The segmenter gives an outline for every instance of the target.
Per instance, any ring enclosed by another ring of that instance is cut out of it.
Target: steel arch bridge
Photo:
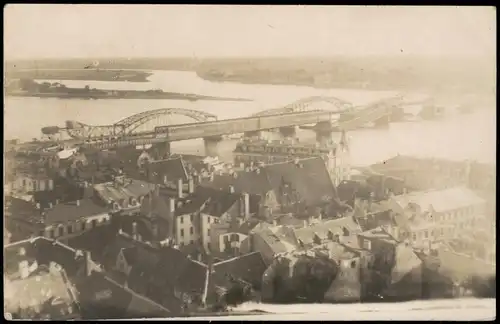
[[[258,113],[252,115],[252,117],[265,116],[276,114],[290,113],[299,112],[310,111],[329,110],[340,113],[353,109],[354,107],[351,103],[341,99],[334,97],[316,96],[306,97],[307,98],[300,99],[283,107],[265,110]],[[319,107],[314,107],[322,104],[327,104],[329,108],[334,108],[332,109],[322,109]]]
[[[217,116],[205,112],[194,110],[178,108],[168,108],[164,109],[160,109],[143,112],[125,118],[112,125],[106,125],[94,126],[74,121],[66,121],[66,132],[73,138],[82,139],[100,137],[120,137],[130,135],[140,127],[156,119],[160,119],[163,117],[173,115],[179,115],[188,117],[198,122],[212,121],[217,120]]]

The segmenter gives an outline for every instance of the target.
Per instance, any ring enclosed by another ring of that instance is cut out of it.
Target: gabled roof
[[[105,201],[111,200],[116,202],[122,199],[127,200],[132,197],[136,198],[145,196],[151,192],[156,189],[155,185],[151,183],[139,180],[131,179],[125,179],[126,182],[123,184],[119,184],[115,185],[114,182],[103,183],[94,185],[94,188],[102,199]]]
[[[250,218],[249,220],[244,222],[237,228],[236,232],[247,235],[260,223],[260,221],[254,218]]]
[[[279,194],[284,182],[288,184],[295,190],[308,206],[324,205],[326,202],[334,200],[337,196],[336,190],[332,182],[324,161],[321,157],[315,157],[300,160],[289,162],[265,165],[263,168],[269,180],[271,186],[277,194],[278,199],[281,199]]]
[[[352,216],[347,216],[345,217],[325,221],[322,225],[321,224],[321,223],[315,226],[318,226],[323,226],[329,230],[335,233],[344,228],[348,230],[350,234],[355,234],[361,232],[361,229],[359,225],[356,221]]]
[[[275,254],[289,252],[295,250],[296,247],[288,242],[279,237],[272,229],[268,227],[266,228],[260,228],[254,231],[254,235],[256,235],[263,239],[268,245]]]
[[[240,279],[253,285],[260,285],[263,274],[267,268],[267,267],[261,256],[260,252],[253,252],[245,255],[240,256],[214,264],[213,267],[214,272],[211,277],[211,279],[215,285],[225,287],[227,282],[227,275],[231,276],[236,279]]]
[[[241,195],[236,193],[232,193],[222,190],[216,190],[208,188],[201,188],[196,192],[201,196],[208,197],[209,200],[203,209],[202,212],[212,216],[219,217],[226,212],[233,206],[240,201]]]
[[[136,261],[131,265],[134,273],[130,275],[129,282],[130,287],[141,287],[143,288],[151,282],[155,282],[162,285],[165,285],[165,289],[171,289],[175,288],[184,292],[202,294],[206,288],[206,279],[207,265],[191,259],[179,250],[171,247],[163,247],[159,248],[153,247],[143,242],[139,242],[127,237],[120,235],[117,239],[113,254],[116,255],[123,249],[131,249],[127,252],[130,260]]]
[[[381,227],[377,227],[377,228],[367,231],[358,234],[359,237],[365,238],[371,240],[377,240],[397,246],[397,245],[401,243],[395,239],[395,238],[382,228]]]
[[[273,189],[272,188],[266,175],[262,170],[258,172],[254,171],[237,171],[233,174],[214,175],[213,181],[206,179],[202,182],[201,186],[224,190],[228,190],[230,186],[234,187],[235,192],[244,192],[256,195],[262,195]]]
[[[169,310],[147,298],[136,293],[131,290],[124,287],[115,281],[107,277],[105,273],[94,272],[88,278],[77,285],[80,294],[80,298],[85,301],[83,305],[86,311],[85,317],[89,319],[116,319],[139,318],[146,317],[150,318],[157,317],[165,317],[171,315]]]
[[[52,208],[45,208],[37,209],[35,204],[21,199],[11,198],[9,201],[8,213],[13,217],[28,222],[45,226],[61,223],[62,224],[78,220],[83,218],[105,213],[108,211],[107,207],[91,199],[80,199],[78,207],[76,202],[59,203],[52,206]]]
[[[151,161],[147,166],[150,175],[150,179],[153,183],[164,184],[164,176],[166,176],[168,181],[176,182],[178,179],[182,179],[183,183],[187,183],[188,179],[188,174],[182,157],[178,156],[178,157],[171,158],[163,160]]]
[[[107,246],[113,242],[118,232],[118,227],[112,224],[105,224],[84,232],[77,236],[68,239],[68,244],[71,248],[89,251],[92,253],[92,258],[98,262],[103,263],[103,257]]]
[[[441,190],[434,190],[414,192],[402,195],[390,197],[390,198],[403,208],[406,208],[410,203],[414,203],[421,207],[422,209],[428,211],[429,206],[432,206],[433,210],[437,212],[442,212],[464,208],[484,203],[485,201],[469,189],[464,186],[455,187]]]
[[[44,211],[45,213],[45,224],[49,225],[51,224],[64,223],[76,220],[83,218],[106,213],[108,212],[108,208],[96,202],[92,199],[83,199],[79,201],[79,205],[76,204],[76,202],[70,203],[61,203],[53,206],[53,208]]]

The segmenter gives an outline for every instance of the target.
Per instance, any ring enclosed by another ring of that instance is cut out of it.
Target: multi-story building
[[[93,186],[93,190],[96,196],[108,206],[110,207],[112,213],[128,215],[138,213],[143,199],[149,194],[158,189],[158,186],[151,183],[140,180],[137,180],[129,178],[124,175],[114,176],[113,181],[104,183],[96,184]]]
[[[478,220],[483,217],[486,202],[472,191],[465,187],[456,187],[440,190],[433,190],[409,193],[390,197],[388,203],[396,216],[396,220],[401,230],[401,235],[406,235],[415,247],[424,248],[428,248],[432,243],[453,237],[468,229],[473,228]]]
[[[201,246],[203,252],[220,252],[219,241],[223,240],[229,229],[235,225],[240,225],[247,221],[255,211],[251,204],[250,195],[246,193],[237,193],[230,186],[226,191],[203,187],[192,189],[188,193],[182,192],[182,184],[179,180],[179,190],[172,194],[167,191],[157,192],[145,198],[141,209],[141,216],[136,220],[145,224],[150,233],[151,241],[159,243],[170,241],[182,247],[193,245]],[[194,185],[191,180],[190,186]]]
[[[320,157],[324,160],[331,177],[336,185],[342,181],[349,178],[350,172],[349,149],[345,132],[343,132],[339,143],[333,143],[324,146],[301,143],[290,141],[273,141],[245,139],[238,143],[233,153],[235,164],[238,166],[250,169],[258,165],[288,162],[295,159],[302,159],[316,157]]]
[[[79,235],[93,228],[107,224],[110,222],[109,210],[107,206],[91,198],[83,198],[73,202],[59,203],[60,202],[49,203],[43,206],[39,203],[35,203],[18,198],[7,198],[6,203],[7,207],[5,220],[7,228],[9,228],[15,241],[33,236],[40,236],[64,241],[68,239]]]

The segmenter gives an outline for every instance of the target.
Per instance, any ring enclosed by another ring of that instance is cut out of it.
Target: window
[[[210,236],[210,229],[208,229],[207,232],[207,236]]]
[[[210,250],[211,250],[211,244],[209,243],[207,243],[207,249]]]
[[[356,261],[353,260],[350,265],[350,267],[354,269],[356,266]]]
[[[183,218],[183,216],[181,216],[180,219],[180,223],[183,224],[184,223]]]
[[[428,238],[429,234],[427,230],[425,231],[424,232],[424,237],[427,238]]]
[[[97,220],[95,219],[93,220],[92,221],[92,228],[98,227],[97,226]]]
[[[190,216],[190,220],[192,223],[194,219],[194,215],[192,213]]]
[[[183,237],[184,237],[184,229],[181,229],[180,232],[180,236]]]
[[[63,236],[64,234],[64,226],[63,228],[62,226],[58,228],[58,236]]]
[[[194,232],[194,228],[192,227],[190,227],[190,234],[192,235]]]
[[[190,240],[190,244],[193,244],[194,242],[194,240]]]
[[[45,235],[45,230],[44,232],[43,230],[39,232],[39,236],[44,237]]]
[[[68,234],[72,234],[73,232],[73,227],[71,224],[67,226],[67,230]]]
[[[54,238],[55,236],[55,231],[54,230],[50,230],[49,235],[50,238]]]
[[[417,240],[417,236],[416,233],[413,233],[412,236],[413,241],[416,241]]]
[[[83,232],[86,228],[86,221],[82,221],[81,225],[81,229]]]

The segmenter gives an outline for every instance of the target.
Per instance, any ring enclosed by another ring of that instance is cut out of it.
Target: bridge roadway
[[[265,130],[323,122],[331,122],[332,116],[338,114],[337,112],[323,111],[309,111],[307,112],[300,112],[230,119],[197,123],[193,123],[156,127],[154,131],[142,132],[115,139],[107,139],[101,140],[95,139],[83,144],[82,147],[89,148],[105,149],[135,145],[140,145],[187,140],[191,139],[217,137],[231,134]]]
[[[334,127],[348,130],[353,129],[368,122],[376,120],[388,114],[388,110],[387,106],[382,105],[368,109],[362,110],[351,119],[341,122],[334,121],[333,116],[339,114],[339,112],[325,111],[320,110],[312,111],[249,117],[205,122],[156,127],[154,131],[143,132],[130,135],[115,139],[91,140],[81,145],[83,148],[92,149],[108,149],[135,145],[133,146],[178,141],[201,138],[215,138],[225,135],[240,133],[260,131],[309,124],[328,123],[334,130]]]

